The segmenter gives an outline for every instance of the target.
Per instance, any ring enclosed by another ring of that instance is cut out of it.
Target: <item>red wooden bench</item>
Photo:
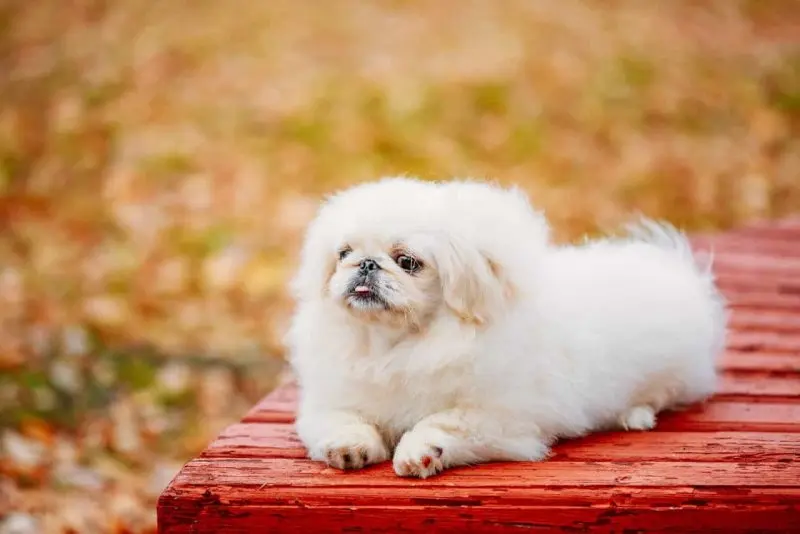
[[[800,261],[800,218],[774,223],[761,223],[718,235],[694,237],[695,246],[714,245],[718,280],[733,309],[729,347],[721,363],[723,381],[719,393],[707,404],[682,413],[663,414],[655,431],[643,433],[623,432],[601,434],[560,444],[553,459],[539,463],[500,463],[450,470],[426,481],[396,478],[388,463],[346,474],[308,460],[291,427],[297,391],[288,382],[252,409],[240,422],[229,427],[198,457],[188,462],[161,496],[157,507],[160,532],[283,532],[518,531],[526,529],[554,529],[604,531],[800,531]]]

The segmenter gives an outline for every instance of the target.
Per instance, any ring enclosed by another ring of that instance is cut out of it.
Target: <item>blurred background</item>
[[[386,174],[409,173],[429,179],[469,176],[522,185],[551,218],[561,241],[611,228],[637,211],[697,231],[723,229],[753,218],[778,217],[800,209],[800,2],[793,0],[657,0],[351,1],[7,0],[0,3],[0,534],[48,532],[145,532],[154,529],[154,500],[180,466],[273,386],[282,358],[280,336],[292,307],[284,289],[304,227],[326,191]]]

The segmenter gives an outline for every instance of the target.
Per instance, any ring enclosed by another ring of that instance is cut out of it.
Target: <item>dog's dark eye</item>
[[[419,270],[421,266],[419,262],[414,258],[408,255],[401,255],[396,258],[396,263],[404,270],[410,273],[415,272]]]
[[[339,258],[340,261],[345,259],[352,251],[353,250],[349,247],[345,247],[340,250],[338,254]]]

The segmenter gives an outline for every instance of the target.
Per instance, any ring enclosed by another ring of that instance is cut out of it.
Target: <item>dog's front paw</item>
[[[312,459],[326,462],[329,466],[339,469],[359,469],[371,464],[378,463],[389,459],[389,452],[377,430],[372,426],[364,424],[346,426],[340,429],[333,435],[323,440],[311,453]]]
[[[444,468],[443,458],[444,450],[435,440],[435,436],[426,436],[423,430],[407,432],[401,439],[394,453],[393,466],[395,473],[400,476],[426,478],[440,473]]]

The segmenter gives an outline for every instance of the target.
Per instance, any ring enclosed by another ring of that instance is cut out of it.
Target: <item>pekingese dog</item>
[[[550,242],[548,223],[520,191],[469,180],[433,183],[407,178],[389,178],[348,189],[327,199],[307,231],[298,270],[291,284],[297,307],[286,340],[291,364],[301,389],[296,428],[311,458],[341,469],[355,469],[391,458],[397,475],[427,478],[449,467],[491,461],[535,461],[545,459],[553,442],[605,429],[646,430],[655,427],[657,412],[707,399],[716,387],[715,359],[724,347],[727,313],[710,271],[710,262],[694,257],[684,236],[670,226],[645,220],[631,227],[625,236],[586,242],[578,246],[556,246]]]

